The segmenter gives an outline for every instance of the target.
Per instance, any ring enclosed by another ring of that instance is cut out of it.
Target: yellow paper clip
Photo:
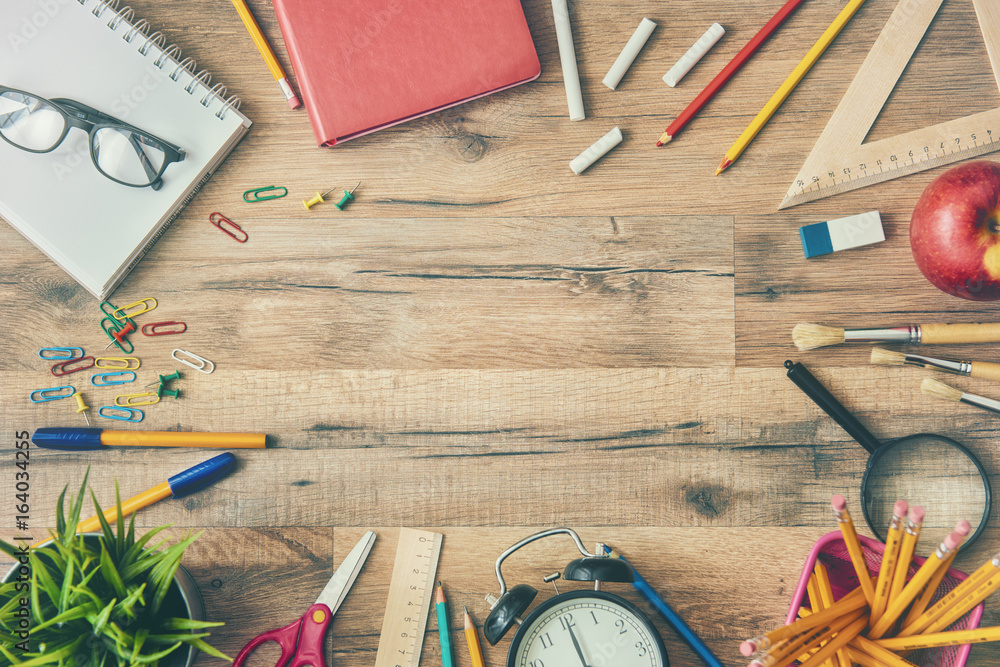
[[[141,364],[141,360],[136,357],[100,357],[95,359],[95,367],[101,369],[110,369],[133,370],[138,369]]]
[[[143,393],[120,395],[116,396],[114,404],[119,407],[130,407],[155,404],[160,401],[160,397],[154,392]]]
[[[155,298],[149,297],[117,309],[112,312],[112,317],[121,320],[151,311],[157,307],[157,302]],[[141,307],[142,305],[143,309],[130,312],[126,312],[133,308]],[[149,305],[150,301],[152,305]]]

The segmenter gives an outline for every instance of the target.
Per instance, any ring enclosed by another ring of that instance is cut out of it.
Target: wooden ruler
[[[979,113],[873,142],[863,143],[865,138],[941,5],[943,0],[900,0],[781,204],[782,209],[994,151],[1000,149],[1000,108]],[[995,79],[1000,87],[1000,4],[995,0],[973,0]]]
[[[406,528],[401,528],[385,614],[375,663],[375,667],[418,667],[434,590],[435,576],[440,554],[443,536],[438,533]]]

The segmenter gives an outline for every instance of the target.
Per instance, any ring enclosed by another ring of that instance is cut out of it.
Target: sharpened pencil
[[[485,661],[478,635],[478,631],[472,619],[467,607],[465,607],[464,620],[464,625],[465,633],[473,665],[473,667],[485,667]]]

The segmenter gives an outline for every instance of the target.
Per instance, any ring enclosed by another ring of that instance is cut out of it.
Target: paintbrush
[[[1000,342],[1000,323],[926,324],[877,329],[846,329],[804,323],[794,326],[792,334],[793,340],[797,348],[802,351],[849,342],[884,342],[938,344],[950,344]]]
[[[889,365],[911,365],[939,370],[944,372],[996,381],[1000,381],[1000,364],[987,362],[960,361],[956,360],[936,358],[917,354],[897,352],[876,347],[872,349],[870,360],[872,364]]]
[[[951,386],[931,378],[925,378],[921,384],[921,391],[926,394],[939,398],[952,401],[957,401],[973,405],[991,412],[1000,413],[1000,401],[964,392]]]

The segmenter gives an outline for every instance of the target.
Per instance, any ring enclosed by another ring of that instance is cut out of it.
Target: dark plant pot
[[[174,581],[165,598],[163,608],[168,616],[188,618],[201,621],[205,620],[205,612],[204,603],[196,584],[193,578],[183,566],[179,566],[174,576]],[[183,647],[161,662],[161,667],[192,667],[198,652],[195,647],[189,647],[185,651]],[[20,564],[15,564],[4,576],[0,583],[7,583],[15,578]],[[101,538],[101,533],[87,533],[84,538],[88,541],[97,541]],[[50,544],[52,540],[47,540],[37,546],[44,546]]]

